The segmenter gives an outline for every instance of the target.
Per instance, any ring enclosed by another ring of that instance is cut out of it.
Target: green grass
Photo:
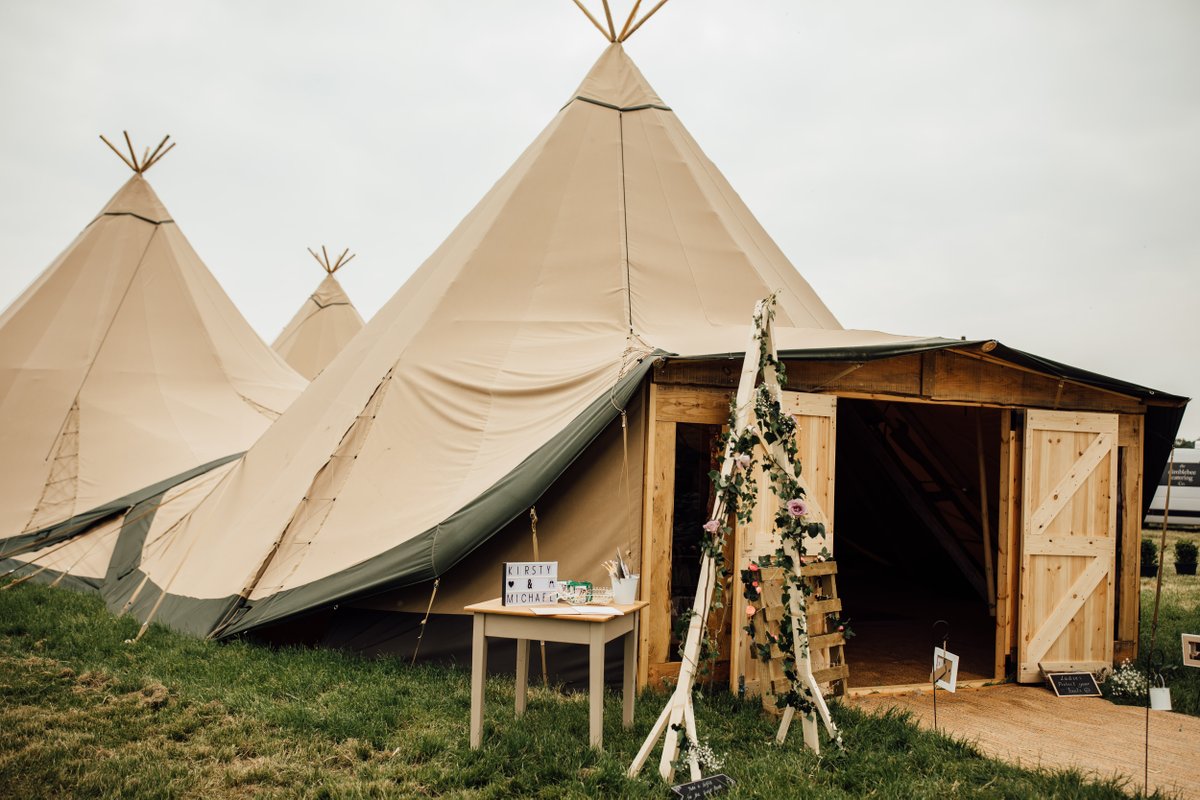
[[[461,669],[410,666],[397,659],[368,660],[328,650],[275,650],[240,642],[221,644],[199,641],[153,626],[140,643],[128,644],[138,625],[107,614],[98,598],[27,584],[0,593],[0,797],[224,798],[261,797],[436,797],[481,798],[670,797],[651,764],[640,779],[628,780],[623,774],[666,698],[659,693],[640,696],[634,731],[621,730],[617,695],[608,694],[604,753],[588,749],[586,697],[536,689],[522,721],[512,717],[513,682],[500,678],[489,681],[484,748],[474,752],[467,747],[468,677]],[[799,747],[796,730],[784,748],[771,745],[776,724],[757,705],[723,693],[703,696],[696,707],[701,735],[726,761],[724,771],[739,782],[729,797],[896,798],[1124,798],[1118,784],[1089,782],[1076,773],[1025,771],[984,757],[968,744],[918,729],[897,713],[873,718],[835,705],[848,748],[815,756]]]
[[[1200,716],[1200,668],[1189,668],[1182,665],[1181,633],[1200,634],[1200,576],[1179,575],[1175,573],[1173,543],[1181,539],[1200,541],[1200,534],[1168,529],[1157,632],[1152,652],[1150,645],[1156,578],[1141,578],[1141,609],[1140,642],[1138,664],[1144,670],[1161,670],[1171,691],[1172,706],[1174,711]],[[1161,531],[1147,531],[1143,535],[1160,544]]]

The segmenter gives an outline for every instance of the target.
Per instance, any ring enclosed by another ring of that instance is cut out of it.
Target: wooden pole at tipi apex
[[[666,4],[667,0],[661,0],[631,28],[628,28],[628,21],[626,25],[627,30],[616,40],[619,42],[624,42],[631,36],[652,16],[663,6]],[[639,0],[634,9],[635,14],[640,1]],[[631,14],[630,20],[633,15]]]
[[[583,4],[580,0],[572,0],[575,4],[596,28],[605,38],[608,42],[613,42],[614,38],[610,34],[591,13]],[[606,5],[606,11],[607,9],[607,2]]]
[[[602,4],[604,9],[609,35],[609,42],[616,42],[616,34],[611,11],[608,0],[602,0]]]
[[[327,256],[324,259],[310,248],[306,248],[313,257],[328,274],[332,274],[328,261]],[[322,244],[322,253],[326,252],[324,247]]]
[[[141,160],[139,161],[127,131],[122,132],[129,151],[128,158],[102,134],[99,137],[129,168],[139,175],[143,174],[169,152],[176,144],[174,142],[163,151],[163,147],[170,138],[169,134],[165,136],[152,153],[147,146]]]
[[[336,273],[341,268],[350,262],[357,254],[349,254],[349,248],[347,247],[338,257],[332,267],[330,274]],[[350,257],[346,257],[348,253]]]
[[[617,38],[617,42],[622,42],[625,40],[631,24],[636,17],[638,10],[641,4],[642,0],[636,0],[629,15],[622,28],[621,32]]]
[[[679,742],[675,731],[682,728],[691,741],[697,741],[692,695],[696,667],[700,660],[702,638],[715,586],[717,570],[714,558],[708,553],[704,556],[682,656],[679,679],[674,691],[628,770],[629,777],[637,776],[660,738],[664,741],[658,770],[664,781],[670,781],[674,773],[673,763],[677,755]],[[726,481],[732,473],[734,461],[733,452],[737,438],[749,423],[754,389],[759,368],[758,329],[754,328],[748,344],[736,396],[736,409],[733,429],[726,446],[720,474]],[[722,520],[727,512],[723,496],[717,495],[710,519]],[[690,748],[688,762],[692,781],[699,780],[701,775],[695,750]],[[764,305],[761,301],[755,308],[756,316],[763,313]]]

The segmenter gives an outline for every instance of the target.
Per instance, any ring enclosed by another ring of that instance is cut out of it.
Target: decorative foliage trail
[[[779,636],[787,637],[785,672],[791,687],[782,699],[785,711],[776,741],[783,741],[793,713],[799,710],[805,717],[805,743],[819,750],[816,722],[818,713],[832,739],[840,746],[841,740],[810,669],[804,584],[798,571],[805,538],[817,539],[824,534],[824,524],[809,520],[795,439],[796,421],[781,411],[781,384],[787,380],[784,366],[775,353],[771,335],[775,298],[772,294],[755,308],[753,337],[747,350],[736,395],[731,404],[728,431],[722,439],[724,454],[720,469],[710,472],[715,498],[709,520],[704,524],[700,540],[702,559],[699,586],[687,623],[678,685],[628,770],[630,776],[637,775],[659,738],[664,739],[659,774],[670,781],[679,760],[686,760],[693,780],[698,780],[701,773],[692,696],[694,675],[706,649],[713,646],[704,623],[713,609],[724,607],[723,589],[729,573],[724,551],[732,521],[746,525],[752,521],[758,494],[756,453],[764,453],[763,467],[781,504],[774,521],[782,542],[771,563],[785,567],[786,611]]]

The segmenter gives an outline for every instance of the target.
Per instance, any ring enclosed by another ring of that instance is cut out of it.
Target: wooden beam
[[[609,38],[610,42],[615,42],[617,34],[616,33],[608,0],[602,0],[602,4],[605,12],[606,21],[609,33]]]
[[[676,423],[659,421],[655,426],[653,471],[646,472],[653,482],[651,506],[651,544],[642,579],[649,590],[645,598],[649,603],[643,634],[646,640],[646,663],[648,667],[672,661],[670,654],[672,598],[671,574],[674,508]]]
[[[129,136],[126,130],[122,132],[130,153],[130,157],[134,165],[134,169],[140,174],[142,172],[142,168],[139,164]]]
[[[102,135],[100,135],[100,139],[133,171],[138,172],[137,167],[132,163],[108,140]]]
[[[630,26],[635,18],[640,6],[642,0],[636,0],[629,15],[626,20],[620,34],[617,38],[618,41],[624,41],[625,38]]]
[[[1138,647],[1140,600],[1140,566],[1142,527],[1143,446],[1144,428],[1141,417],[1122,415],[1119,424],[1119,479],[1121,498],[1120,558],[1116,604],[1117,612],[1116,640],[1125,643],[1121,657],[1136,658]]]
[[[987,481],[981,413],[976,413],[976,431],[980,494],[980,513],[985,576],[986,580],[989,610],[991,616],[996,617],[996,599],[991,540],[989,503],[988,498]]]
[[[660,385],[656,394],[656,419],[665,422],[684,422],[696,424],[722,425],[728,422],[730,401],[733,395],[709,389],[700,389],[683,386]]]
[[[572,0],[575,4],[596,28],[605,38],[607,40],[611,42],[613,41],[605,30],[601,25],[582,3],[581,0]]]
[[[656,407],[659,388],[651,382],[647,388],[646,425],[644,437],[642,522],[641,527],[642,532],[639,573],[643,576],[641,580],[641,596],[649,601],[652,593],[650,567],[654,543],[654,527],[653,523],[656,468]],[[639,612],[638,674],[637,678],[638,688],[646,688],[649,676],[649,605]]]
[[[844,361],[788,361],[788,390],[824,393],[842,397],[1002,408],[1056,408],[1070,410],[1143,415],[1147,404],[1136,398],[1071,382],[1064,382],[1061,390],[1058,378],[974,354],[944,350],[862,362]],[[734,387],[738,378],[736,361],[668,361],[656,367],[654,381],[662,383]]]
[[[1014,546],[1015,500],[1013,489],[1015,477],[1013,467],[1015,433],[1012,429],[1011,411],[1003,410],[1000,419],[1000,467],[998,505],[996,610],[994,679],[999,680],[1006,678],[1006,657],[1009,653],[1008,642],[1009,629],[1012,623],[1011,553]]]
[[[633,35],[637,30],[665,4],[668,0],[660,0],[648,13],[621,37],[619,41],[623,42]]]

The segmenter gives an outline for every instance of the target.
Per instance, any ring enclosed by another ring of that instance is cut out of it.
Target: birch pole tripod
[[[682,655],[679,680],[673,693],[629,768],[628,775],[632,778],[639,773],[659,739],[664,740],[658,771],[668,783],[674,775],[674,763],[679,754],[679,737],[673,733],[680,730],[692,743],[698,742],[693,703],[695,672],[701,657],[702,638],[719,573],[713,554],[706,551],[704,556]],[[762,356],[776,354],[771,329],[774,298],[769,297],[755,306],[753,333],[748,344],[736,395],[731,434],[727,441],[720,472],[724,482],[733,474],[735,460],[734,444],[751,423],[758,373],[762,372],[764,385],[778,408],[781,392],[773,361]],[[805,601],[800,584],[800,554],[786,537],[782,545],[786,555],[792,559],[793,573],[784,579],[793,583],[789,596],[789,612],[797,677],[832,738],[839,736],[812,672],[809,655]],[[810,712],[801,717],[805,745],[819,753],[819,735],[815,714]],[[759,433],[759,442],[776,464],[795,474],[791,460],[779,444],[767,445]],[[789,706],[785,710],[776,739],[780,744],[784,741],[796,708]],[[723,493],[718,491],[710,519],[721,521],[728,513]],[[691,781],[700,780],[701,772],[694,748],[689,747],[687,754]]]

